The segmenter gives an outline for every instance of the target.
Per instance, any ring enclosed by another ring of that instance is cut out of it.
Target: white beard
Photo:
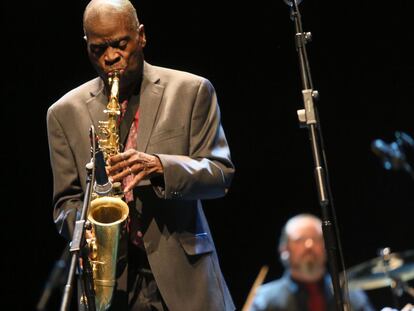
[[[313,281],[317,280],[323,275],[325,270],[325,266],[313,258],[309,258],[308,260],[304,261],[297,265],[296,264],[296,269],[305,279],[309,281]]]

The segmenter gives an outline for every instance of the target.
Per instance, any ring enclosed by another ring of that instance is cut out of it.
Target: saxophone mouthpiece
[[[115,69],[117,70],[113,70],[109,72],[108,73],[108,78],[120,78],[120,77],[124,70],[122,69]]]

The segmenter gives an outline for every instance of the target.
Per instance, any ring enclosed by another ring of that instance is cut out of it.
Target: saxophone
[[[123,238],[127,219],[129,214],[129,210],[128,206],[122,198],[121,183],[114,183],[110,194],[101,195],[94,192],[87,216],[94,237],[89,243],[89,262],[92,267],[95,296],[96,311],[106,310],[110,307],[116,280],[116,268],[121,244],[127,241]],[[119,72],[115,72],[113,76],[109,79],[110,91],[109,101],[104,111],[108,116],[106,121],[99,121],[98,138],[98,146],[102,150],[105,160],[119,152],[120,148],[119,143],[118,126],[118,122],[120,114],[120,107],[118,99],[119,95]]]

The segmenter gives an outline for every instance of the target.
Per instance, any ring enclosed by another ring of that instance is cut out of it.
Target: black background
[[[282,271],[276,255],[276,246],[282,224],[292,215],[302,212],[321,214],[313,174],[313,162],[307,128],[299,128],[296,111],[303,108],[297,53],[294,44],[294,25],[289,17],[289,7],[282,1],[181,1],[173,2],[137,0],[138,14],[146,29],[148,43],[145,53],[147,61],[153,64],[192,72],[208,78],[216,88],[222,113],[222,120],[237,171],[232,187],[226,197],[204,203],[219,255],[222,269],[236,305],[241,309],[262,264],[270,266],[266,281],[279,277]],[[321,95],[318,104],[332,191],[346,268],[376,258],[378,248],[389,246],[395,253],[413,249],[413,180],[407,173],[400,171],[386,171],[369,146],[374,139],[394,140],[395,130],[413,134],[412,113],[414,63],[412,59],[412,5],[409,0],[382,1],[319,1],[305,0],[300,7],[305,31],[313,32],[313,40],[307,47],[314,85]],[[2,298],[4,306],[11,304],[10,310],[34,310],[54,262],[58,259],[65,243],[55,229],[52,219],[52,177],[49,161],[45,118],[48,107],[66,92],[95,76],[86,54],[81,22],[85,1],[2,3],[2,68],[2,127],[4,196],[2,226],[4,272]],[[392,304],[390,291],[385,288],[367,292],[378,309]],[[50,310],[56,310],[61,296],[55,292],[49,304]]]

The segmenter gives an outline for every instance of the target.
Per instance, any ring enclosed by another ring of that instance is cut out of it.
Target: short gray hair
[[[301,219],[305,219],[305,218],[314,220],[316,222],[322,224],[321,219],[314,215],[309,213],[303,213],[292,217],[286,222],[281,231],[281,236],[280,234],[278,249],[280,250],[286,246],[288,240],[288,236],[287,229],[292,223]]]

